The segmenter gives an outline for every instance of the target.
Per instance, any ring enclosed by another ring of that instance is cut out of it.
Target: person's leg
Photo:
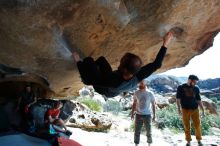
[[[30,111],[27,113],[26,114],[27,118],[27,122],[28,126],[27,124],[28,128],[28,131],[32,133],[36,131],[35,120],[33,116]]]
[[[112,69],[110,65],[106,59],[104,59],[106,58],[102,56],[100,57],[95,61],[100,70],[102,75],[107,75],[111,73],[112,71]]]
[[[26,105],[22,105],[20,108],[21,117],[21,121],[20,125],[21,127],[20,128],[24,130],[28,130],[30,124],[29,121],[29,115],[26,111],[25,113],[25,109]]]
[[[87,85],[93,85],[97,83],[98,81],[99,83],[100,72],[94,60],[90,57],[86,57],[83,61],[78,61],[77,64],[78,69],[81,76],[82,82]]]
[[[61,119],[57,119],[52,123],[51,123],[56,132],[61,132],[65,133],[66,131],[66,127],[64,123]]]
[[[147,115],[144,121],[144,124],[146,129],[147,143],[150,144],[152,143],[152,135],[151,122],[151,116],[149,115]]]
[[[200,119],[199,110],[197,109],[193,111],[191,116],[193,123],[193,124],[195,128],[195,132],[196,138],[198,142],[202,140],[201,124]]]
[[[182,115],[183,123],[185,134],[185,138],[188,143],[191,143],[189,142],[193,139],[191,139],[190,126],[190,110],[182,109]]]
[[[61,119],[56,119],[54,122],[54,124],[59,126],[63,128],[64,128],[65,132],[67,130],[67,126],[66,128],[64,121]]]
[[[84,84],[89,85],[91,84],[88,82],[87,75],[88,74],[86,68],[85,63],[84,65],[83,61],[79,61],[78,63],[77,61],[77,66],[81,79]]]
[[[99,64],[103,70],[106,71],[110,68],[109,67],[111,68],[107,61],[106,61],[104,57],[101,57],[95,62],[92,57],[86,57],[82,60],[80,57],[79,53],[75,52],[73,52],[72,56],[77,65],[77,67],[81,76],[82,80],[83,83],[87,85],[91,85],[98,84],[100,82],[99,77],[100,79],[101,72],[98,66]],[[107,69],[103,69],[106,68],[108,68]]]
[[[61,119],[57,119],[54,123],[56,124],[54,125],[53,126],[56,131],[64,133],[69,136],[73,133],[72,132],[68,130],[63,120]]]
[[[64,128],[59,125],[55,124],[51,124],[53,128],[55,131],[55,132],[59,132],[64,133],[67,131],[63,129]]]
[[[88,78],[90,79],[91,83],[91,85],[95,85],[100,83],[100,78],[101,74],[100,70],[98,66],[94,60],[94,59],[90,57],[87,57],[83,60],[86,66],[86,68],[88,72]]]
[[[136,114],[135,119],[135,129],[134,138],[134,142],[136,145],[139,144],[140,140],[140,136],[141,130],[143,123],[143,119],[140,115]]]

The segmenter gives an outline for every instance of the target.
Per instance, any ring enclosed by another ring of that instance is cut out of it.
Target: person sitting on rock
[[[142,61],[139,56],[136,55],[131,53],[127,53],[121,58],[120,63],[120,64],[117,70],[113,71],[110,65],[106,59],[102,56],[95,60],[91,57],[87,57],[82,60],[81,59],[79,55],[76,51],[73,51],[72,55],[74,60],[76,63],[83,83],[87,85],[93,85],[95,91],[109,98],[112,97],[119,95],[119,94],[129,90],[136,89],[137,84],[141,81],[149,76],[154,72],[161,67],[162,63],[163,60],[166,53],[167,47],[171,40],[173,36],[173,32],[169,32],[164,36],[163,40],[163,44],[155,60],[151,63],[145,65],[145,66],[141,67],[142,65]]]
[[[45,122],[48,127],[49,127],[50,133],[51,134],[53,134],[57,132],[61,132],[67,134],[65,135],[70,135],[72,134],[68,129],[67,131],[67,127],[66,127],[64,122],[60,117],[59,119],[60,111],[61,107],[62,109],[62,103],[60,101],[56,101],[53,107],[47,110],[45,117]]]

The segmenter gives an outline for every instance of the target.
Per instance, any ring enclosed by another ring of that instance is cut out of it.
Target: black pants
[[[93,58],[89,57],[87,57],[82,61],[77,62],[77,66],[83,83],[87,85],[100,85],[103,80],[102,79],[106,76],[112,72],[112,69],[110,65],[107,61],[103,56],[100,56],[95,62]]]
[[[21,118],[22,118],[21,123],[21,127],[25,129],[29,129],[31,126],[35,126],[35,123],[34,118],[30,110],[31,110],[31,106],[28,112],[26,114],[25,110],[25,106],[23,106],[20,108]]]

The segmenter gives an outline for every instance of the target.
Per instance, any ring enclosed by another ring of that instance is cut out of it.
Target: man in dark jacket
[[[121,59],[120,64],[118,68],[118,70],[112,71],[112,69],[110,65],[104,57],[99,57],[95,62],[92,57],[87,57],[82,60],[77,52],[73,52],[73,57],[76,63],[81,77],[84,84],[89,85],[93,85],[95,91],[107,97],[113,97],[119,95],[120,93],[134,89],[136,89],[138,83],[149,76],[154,72],[161,67],[162,63],[163,60],[166,53],[167,47],[171,40],[173,36],[173,35],[172,31],[166,34],[166,35],[163,39],[163,44],[161,48],[154,61],[141,67],[142,66],[142,62],[140,58],[136,55],[131,53],[126,53]]]
[[[25,89],[20,95],[18,100],[17,109],[15,110],[20,111],[22,118],[22,123],[21,123],[24,128],[28,128],[29,133],[30,132],[33,132],[35,129],[35,122],[33,116],[30,112],[29,109],[30,111],[31,106],[37,102],[37,97],[35,93],[33,91],[31,85],[29,85],[29,84],[25,86]]]

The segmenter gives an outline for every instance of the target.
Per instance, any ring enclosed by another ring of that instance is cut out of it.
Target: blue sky
[[[194,57],[194,58],[190,60],[189,64],[184,67],[180,68],[172,69],[166,72],[162,73],[162,74],[178,76],[179,77],[188,77],[189,74],[195,74],[201,79],[215,78],[219,78],[220,76],[220,33],[215,37],[213,46],[207,50],[202,54]]]

